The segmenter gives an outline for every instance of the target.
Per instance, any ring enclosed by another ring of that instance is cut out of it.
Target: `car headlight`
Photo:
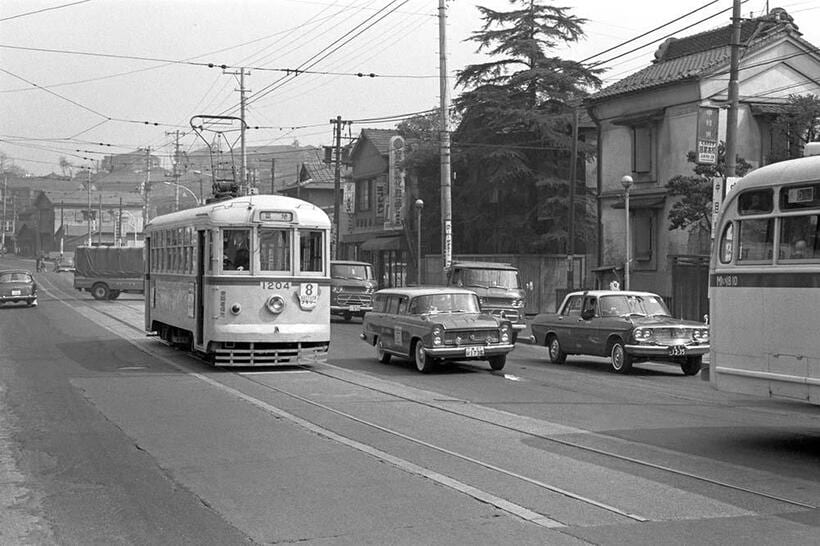
[[[341,286],[335,286],[332,288],[332,292],[336,293],[340,293],[343,291],[343,287]]]
[[[648,341],[652,337],[653,331],[651,328],[636,328],[633,334],[636,341],[643,342]]]
[[[443,336],[444,330],[442,326],[438,325],[432,329],[432,342],[434,346],[441,346],[443,343]]]
[[[508,324],[503,324],[500,329],[500,339],[502,343],[509,343],[510,339],[510,328]]]
[[[482,306],[485,304],[485,298],[481,297],[479,297],[479,305]]]
[[[693,333],[693,337],[694,341],[699,342],[709,342],[709,329],[696,329]]]

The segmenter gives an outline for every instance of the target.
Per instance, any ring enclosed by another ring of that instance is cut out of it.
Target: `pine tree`
[[[510,0],[511,11],[497,11],[479,6],[485,24],[468,39],[479,44],[478,52],[486,52],[492,58],[488,62],[468,66],[458,74],[457,85],[466,90],[453,102],[461,119],[454,136],[454,165],[457,176],[452,202],[460,204],[454,211],[456,246],[462,252],[529,252],[562,251],[566,249],[569,157],[573,109],[589,88],[600,87],[599,71],[550,54],[553,49],[582,39],[584,19],[571,15],[566,8],[545,5],[535,0]],[[585,208],[580,191],[576,217],[581,218]]]

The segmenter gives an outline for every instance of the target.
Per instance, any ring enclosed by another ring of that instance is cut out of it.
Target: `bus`
[[[279,366],[312,364],[326,361],[330,340],[330,219],[320,208],[305,201],[277,195],[249,195],[212,202],[199,207],[166,214],[152,219],[145,228],[145,329],[148,334],[200,355],[216,366]]]
[[[709,280],[710,332],[710,381],[718,390],[820,404],[820,143],[807,146],[806,157],[773,164],[757,169],[739,180],[724,201],[717,217]]]

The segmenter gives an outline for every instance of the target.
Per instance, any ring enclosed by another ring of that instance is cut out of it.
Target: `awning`
[[[638,195],[630,194],[630,210],[641,209],[660,209],[664,207],[666,202],[666,196],[648,195]],[[611,206],[616,209],[624,209],[625,203],[623,197]]]
[[[370,239],[362,243],[360,250],[368,251],[391,250],[399,250],[401,247],[401,236],[395,236],[393,237],[386,237]]]

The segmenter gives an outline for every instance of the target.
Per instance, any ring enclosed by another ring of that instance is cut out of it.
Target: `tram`
[[[820,142],[806,146],[806,157],[772,164],[756,170],[740,179],[723,203],[715,225],[715,242],[711,261],[709,283],[711,343],[710,381],[718,390],[820,404],[820,236]]]
[[[145,226],[145,330],[169,343],[193,351],[217,366],[268,366],[310,364],[326,361],[330,339],[330,219],[320,208],[305,201],[277,195],[248,195],[211,202],[205,205],[156,217]]]

